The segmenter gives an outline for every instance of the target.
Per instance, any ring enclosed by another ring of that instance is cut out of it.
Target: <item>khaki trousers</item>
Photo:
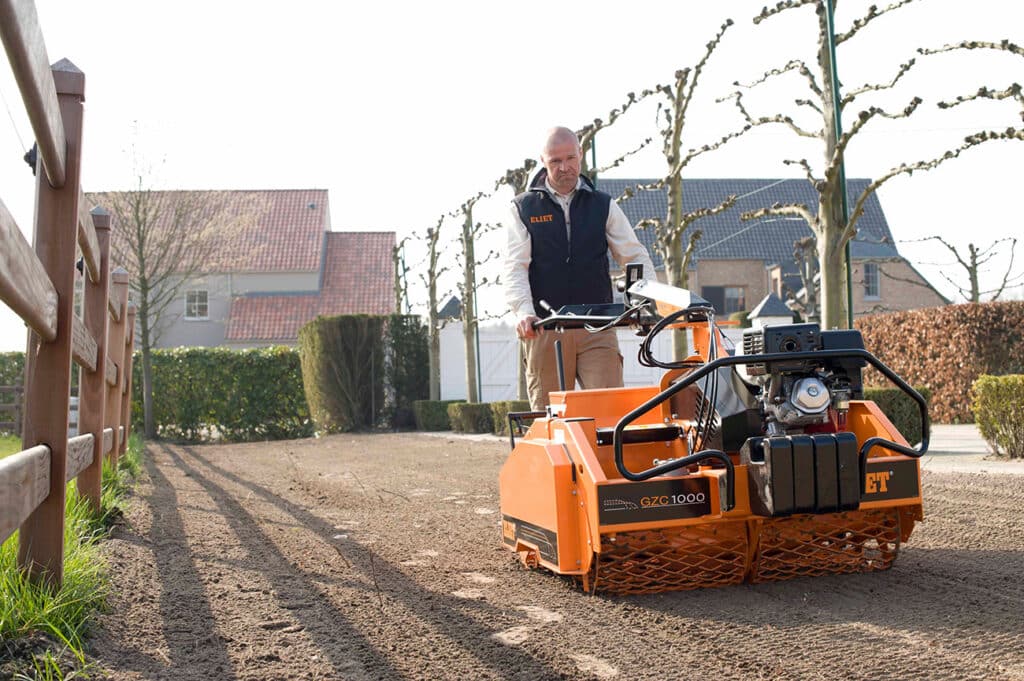
[[[623,361],[620,351],[615,330],[611,329],[597,333],[590,333],[585,329],[567,329],[562,334],[551,330],[543,331],[536,339],[523,339],[527,386],[532,410],[541,411],[549,402],[549,392],[560,390],[554,342],[561,339],[566,390],[573,390],[576,383],[583,389],[621,387],[623,383]]]

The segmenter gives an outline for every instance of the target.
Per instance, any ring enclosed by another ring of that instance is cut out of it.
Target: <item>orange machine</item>
[[[732,350],[715,323],[712,306],[692,293],[642,279],[628,289],[626,305],[570,306],[538,323],[550,332],[569,327],[605,328],[630,324],[646,336],[640,350],[640,362],[666,369],[658,386],[555,392],[545,412],[510,414],[512,450],[500,474],[503,543],[528,566],[574,577],[586,591],[631,594],[780,580],[794,577],[888,569],[923,514],[918,459],[927,449],[929,427],[924,398],[864,349],[858,330],[821,331],[816,324],[796,324],[745,331],[742,351]],[[873,402],[862,400],[861,369],[869,363],[918,403],[922,421],[922,444],[913,449]],[[651,339],[668,328],[687,334],[690,356],[681,362],[662,362],[652,356]],[[521,423],[535,419],[523,435]]]

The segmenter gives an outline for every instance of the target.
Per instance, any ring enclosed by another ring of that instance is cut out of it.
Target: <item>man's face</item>
[[[581,152],[578,144],[571,140],[562,142],[554,142],[545,149],[542,160],[547,171],[550,183],[559,193],[566,194],[575,189],[580,173]]]

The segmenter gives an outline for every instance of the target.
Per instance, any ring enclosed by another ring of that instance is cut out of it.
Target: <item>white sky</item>
[[[505,169],[536,153],[546,129],[557,123],[577,127],[622,103],[626,93],[669,82],[675,69],[693,65],[726,16],[736,20],[703,74],[683,145],[700,146],[739,126],[738,111],[714,99],[795,57],[812,63],[816,23],[811,8],[788,12],[756,27],[751,22],[766,0],[643,2],[397,2],[156,2],[40,0],[37,5],[51,63],[66,56],[87,74],[83,186],[89,191],[130,189],[139,166],[149,167],[148,184],[157,188],[235,189],[328,188],[334,230],[395,230],[399,235],[420,234],[479,190],[489,191]],[[931,158],[977,129],[1021,124],[1018,104],[983,102],[940,113],[934,102],[973,92],[982,84],[999,89],[1024,80],[1024,58],[981,51],[923,58],[893,95],[857,100],[856,111],[872,102],[898,111],[916,94],[926,101],[911,120],[874,123],[856,138],[847,156],[847,177],[876,176],[899,162]],[[993,143],[935,171],[893,180],[879,194],[897,241],[940,235],[962,248],[1021,233],[1018,168],[1024,156],[1024,144]],[[888,80],[917,47],[969,39],[1024,43],[1024,4],[1016,0],[920,0],[872,24],[838,51],[842,89]],[[781,160],[805,157],[820,169],[820,148],[779,127],[766,127],[691,165],[691,177],[777,177],[802,175]],[[6,61],[0,68],[0,197],[26,233],[32,229],[33,179],[21,159],[33,136]],[[599,165],[656,133],[654,107],[636,107],[597,139]],[[748,95],[753,114],[793,113],[800,78],[791,74]],[[899,248],[948,296],[954,293],[939,272],[958,277],[949,255],[934,247],[900,243]],[[652,178],[663,173],[663,159],[654,145],[607,176]],[[24,325],[4,307],[0,312],[0,350],[24,348]],[[478,219],[501,221],[510,195],[507,189],[479,205]],[[866,12],[868,1],[843,0],[836,14],[840,31]],[[492,289],[482,295],[482,313],[501,314],[501,298]],[[495,234],[477,252],[501,246]]]

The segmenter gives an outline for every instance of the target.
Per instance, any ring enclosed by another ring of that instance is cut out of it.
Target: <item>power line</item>
[[[1,88],[0,90],[0,100],[2,100],[13,129],[21,147],[23,149],[27,148],[21,136],[7,100]]]

